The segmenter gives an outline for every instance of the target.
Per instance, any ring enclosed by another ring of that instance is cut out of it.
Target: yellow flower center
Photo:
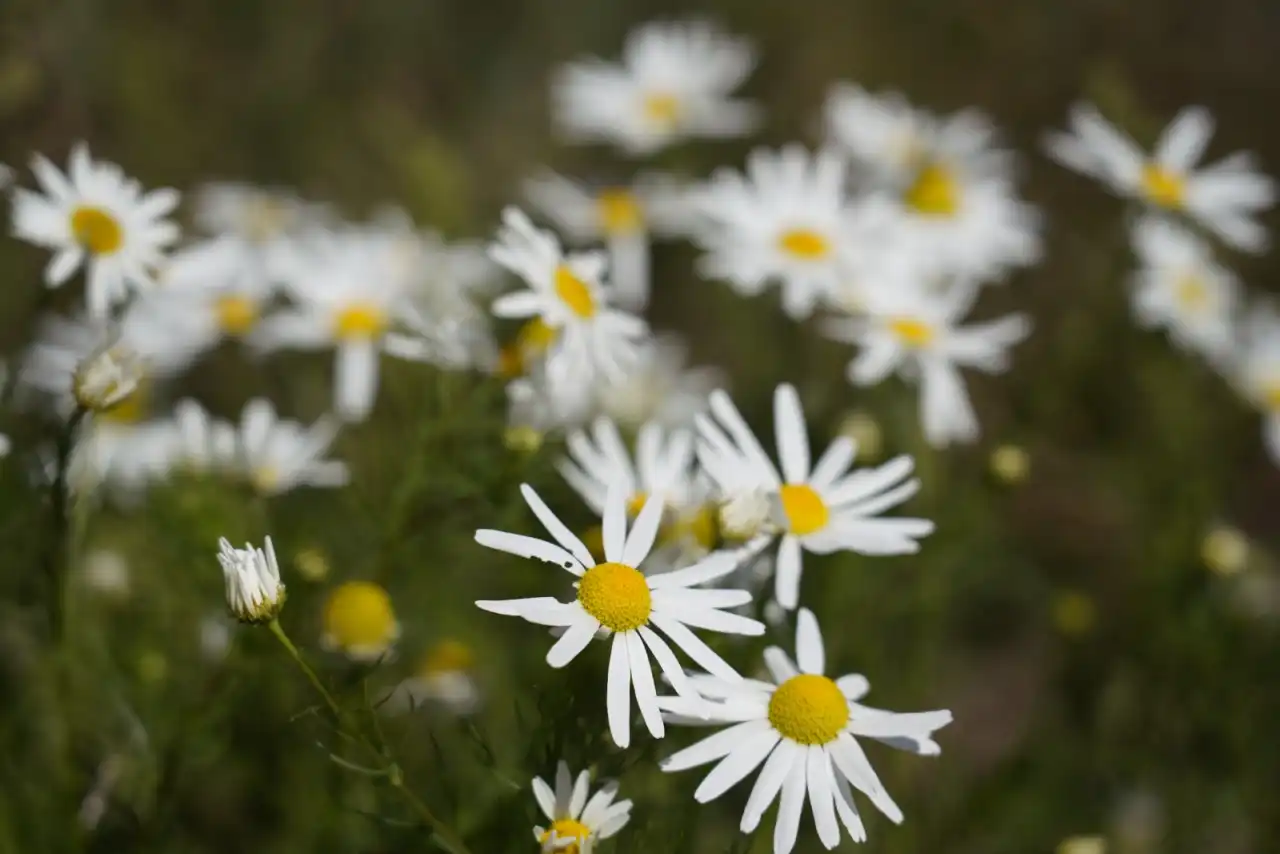
[[[960,201],[960,188],[953,173],[944,166],[935,163],[927,165],[918,172],[915,180],[905,193],[904,200],[907,205],[918,213],[926,216],[953,217],[958,212]]]
[[[554,821],[551,827],[543,833],[540,841],[543,846],[548,846],[554,836],[556,840],[561,842],[570,838],[577,839],[576,843],[563,847],[556,847],[554,850],[563,854],[579,854],[580,846],[587,841],[590,831],[585,825],[573,819],[565,818]]]
[[[707,504],[678,518],[672,526],[668,536],[671,541],[680,542],[691,542],[709,551],[714,550],[720,542],[719,518],[718,507],[714,504]]]
[[[591,318],[596,313],[596,306],[590,290],[586,283],[576,276],[566,266],[560,266],[555,270],[554,284],[556,294],[569,309],[580,318],[585,320]]]
[[[497,369],[499,376],[505,379],[513,379],[527,374],[532,361],[545,352],[555,340],[558,335],[558,330],[548,325],[540,318],[533,318],[525,323],[518,332],[514,342],[500,349]]]
[[[653,124],[664,128],[674,126],[678,119],[681,111],[679,99],[673,95],[665,93],[656,92],[647,95],[643,102],[643,111],[647,119]]]
[[[215,306],[215,310],[220,328],[227,334],[236,336],[243,335],[251,331],[259,318],[259,307],[255,301],[243,296],[233,295],[227,295],[218,299]]]
[[[1192,274],[1186,274],[1180,278],[1176,285],[1175,291],[1176,299],[1185,310],[1191,313],[1201,313],[1207,309],[1209,301],[1209,291],[1202,277]]]
[[[386,329],[388,319],[384,311],[376,306],[365,304],[354,304],[345,308],[338,313],[335,320],[335,337],[341,340],[367,339],[379,337]]]
[[[802,674],[788,679],[775,690],[769,702],[768,713],[769,721],[778,733],[795,742],[806,745],[824,745],[834,740],[847,724],[850,715],[848,701],[833,680],[820,675]]]
[[[420,669],[422,675],[433,675],[441,673],[463,671],[469,670],[473,665],[474,657],[470,647],[460,641],[449,639],[436,644],[425,656]]]
[[[825,258],[831,253],[831,245],[829,240],[823,235],[815,231],[807,229],[794,229],[784,232],[779,239],[779,245],[783,252],[795,258],[806,261],[817,261]]]
[[[606,234],[613,235],[631,234],[641,229],[643,222],[642,208],[636,196],[628,190],[619,188],[602,190],[597,197],[598,216]]]
[[[604,551],[603,544],[603,534],[601,525],[595,525],[584,532],[581,538],[591,555],[598,560],[603,560]]]
[[[1280,381],[1276,381],[1268,384],[1263,387],[1261,396],[1264,408],[1271,412],[1280,412]]]
[[[100,208],[91,206],[81,206],[74,209],[70,219],[72,232],[76,240],[91,253],[98,255],[109,255],[119,250],[123,243],[123,230],[117,219],[108,212]]]
[[[345,651],[378,652],[387,648],[394,640],[399,629],[389,595],[381,586],[371,582],[353,581],[337,586],[330,595],[324,611],[324,625],[326,637],[337,647]]]
[[[633,518],[639,515],[639,514],[644,507],[649,497],[647,493],[642,491],[636,493],[628,500],[627,507],[627,512],[629,516]]]
[[[249,480],[254,489],[260,493],[269,494],[277,491],[282,481],[282,475],[276,467],[271,465],[263,465],[254,468],[249,474]]]
[[[821,530],[828,524],[830,513],[828,507],[816,491],[806,484],[786,484],[779,489],[779,498],[788,523],[790,532],[798,536],[804,536]]]
[[[1185,179],[1182,175],[1169,171],[1155,164],[1149,164],[1144,167],[1141,177],[1141,189],[1147,200],[1153,204],[1170,209],[1178,209],[1183,206],[1186,188]]]
[[[108,409],[99,411],[96,416],[100,421],[112,424],[123,425],[135,425],[141,423],[147,415],[149,408],[149,394],[143,383],[139,383],[133,392]]]
[[[889,329],[899,340],[903,344],[912,348],[923,348],[934,342],[935,332],[932,326],[916,318],[893,318],[888,324]]]
[[[606,628],[616,632],[631,631],[647,624],[651,610],[651,593],[645,576],[633,567],[621,563],[605,562],[586,571],[579,584],[578,599],[585,610]]]

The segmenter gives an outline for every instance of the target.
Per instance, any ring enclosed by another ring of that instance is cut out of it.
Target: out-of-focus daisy
[[[329,595],[324,608],[321,644],[326,649],[339,652],[356,661],[372,662],[384,657],[391,651],[401,632],[390,597],[385,589],[376,583],[365,581],[351,581],[337,586]]]
[[[114,598],[123,599],[128,597],[131,587],[131,574],[129,564],[125,556],[118,551],[107,548],[97,548],[85,555],[81,571],[84,582],[96,592]]]
[[[918,539],[932,532],[933,522],[914,518],[876,518],[880,513],[909,499],[918,491],[919,481],[910,476],[915,462],[905,454],[875,468],[849,472],[855,456],[855,444],[844,436],[834,440],[815,465],[811,465],[807,427],[795,387],[782,383],[774,394],[774,422],[781,472],[775,466],[727,394],[718,390],[709,397],[712,417],[698,417],[698,460],[725,500],[720,523],[732,533],[751,538],[748,553],[758,552],[778,538],[775,597],[784,608],[793,609],[798,605],[802,566],[802,551],[824,554],[845,550],[871,555],[911,554],[919,551]]]
[[[294,421],[279,419],[271,401],[259,398],[249,402],[243,411],[239,427],[236,462],[237,468],[259,492],[268,495],[276,495],[300,486],[339,487],[348,483],[349,475],[346,463],[324,458],[339,430],[331,419],[321,419],[308,428]]]
[[[931,143],[934,126],[932,117],[911,105],[905,97],[895,92],[876,96],[853,84],[838,83],[830,91],[824,108],[827,136],[832,145],[848,156],[861,171],[866,172],[874,184],[901,184],[917,168],[921,158]]]
[[[98,411],[114,408],[141,389],[145,392],[152,384],[185,368],[192,354],[188,342],[147,314],[134,314],[131,310],[117,323],[85,317],[68,318],[54,315],[45,319],[20,368],[18,382],[22,389],[47,395],[61,414],[68,415],[78,407]]]
[[[528,376],[510,381],[505,388],[508,407],[507,417],[508,425],[513,428],[528,428],[540,434],[581,425],[591,417],[595,407],[595,388],[568,373],[554,373],[543,370],[538,370]]]
[[[1228,369],[1230,375],[1242,396],[1260,410],[1264,417],[1264,441],[1273,461],[1280,465],[1280,316],[1272,304],[1253,305],[1243,321],[1235,359]]]
[[[456,715],[466,715],[475,711],[480,701],[479,689],[473,676],[474,654],[468,645],[456,639],[445,639],[434,644],[424,655],[416,672],[401,682],[387,700],[394,710],[405,711],[431,703],[438,703]]]
[[[214,473],[232,469],[236,462],[238,435],[234,426],[209,414],[197,401],[185,399],[175,404],[170,425],[171,431],[170,440],[176,465],[195,473]]]
[[[1076,104],[1070,112],[1068,133],[1052,133],[1047,140],[1048,153],[1061,164],[1098,180],[1120,197],[1140,200],[1150,207],[1188,216],[1236,248],[1257,252],[1269,245],[1266,230],[1254,217],[1275,202],[1275,184],[1258,170],[1253,154],[1240,151],[1204,168],[1197,168],[1213,134],[1214,120],[1204,107],[1184,107],[1160,136],[1151,155],[1144,153],[1132,139],[1105,120],[1093,105]]]
[[[777,283],[781,288],[783,309],[793,318],[807,317],[821,300],[829,296],[850,273],[864,244],[858,215],[846,196],[844,163],[834,151],[824,150],[812,155],[795,144],[779,151],[757,149],[750,155],[745,176],[733,170],[720,169],[695,200],[705,222],[694,236],[707,252],[698,266],[704,276],[726,280],[734,289],[747,296],[759,295],[767,285]]]
[[[627,532],[627,491],[615,487],[606,499],[603,523],[605,562],[597,562],[580,539],[562,523],[529,486],[522,485],[523,497],[555,542],[493,530],[477,530],[476,541],[484,546],[557,565],[578,578],[576,600],[564,603],[552,597],[476,602],[484,610],[566,629],[548,653],[546,662],[557,669],[571,662],[600,633],[612,636],[607,688],[607,710],[611,737],[620,748],[630,744],[632,689],[647,729],[656,739],[664,735],[649,655],[653,656],[678,692],[695,697],[672,650],[657,632],[662,632],[701,666],[731,682],[741,677],[690,630],[689,626],[734,634],[757,635],[765,631],[762,623],[721,610],[750,601],[749,592],[733,590],[704,590],[693,587],[723,577],[735,568],[736,556],[721,551],[686,569],[646,577],[638,568],[648,556],[656,539],[664,505],[659,496],[650,496]]]
[[[247,543],[244,549],[233,548],[226,538],[220,538],[218,560],[223,570],[228,608],[231,614],[240,622],[257,624],[269,622],[277,617],[285,602],[285,585],[281,582],[279,569],[271,539],[268,535],[261,550]]]
[[[551,372],[572,374],[588,382],[597,373],[610,380],[620,377],[636,360],[638,344],[649,332],[641,319],[611,306],[612,292],[602,283],[607,261],[599,252],[564,255],[554,234],[536,228],[522,211],[509,207],[503,213],[503,226],[489,252],[494,261],[521,277],[528,288],[500,297],[492,306],[493,313],[499,317],[523,319],[537,317],[556,334],[547,354],[547,367]]]
[[[233,637],[233,625],[221,614],[207,616],[199,622],[199,645],[201,654],[206,661],[215,663],[223,661],[230,649]]]
[[[236,237],[250,245],[263,246],[279,238],[299,233],[311,227],[329,223],[332,217],[324,206],[303,201],[291,191],[281,188],[262,187],[236,182],[213,182],[198,187],[194,193],[194,220],[199,228],[209,235]]]
[[[101,319],[134,288],[150,288],[154,283],[153,274],[167,248],[179,238],[178,227],[167,219],[180,200],[176,190],[164,189],[144,193],[140,185],[114,164],[93,161],[85,144],[77,144],[71,152],[69,172],[65,175],[42,156],[36,155],[31,166],[43,193],[18,188],[14,191],[12,221],[15,236],[56,252],[44,273],[47,284],[54,288],[66,282],[82,265],[87,265],[86,302],[90,314]]]
[[[931,735],[952,721],[951,712],[896,713],[864,706],[859,702],[869,690],[869,682],[861,675],[847,675],[834,680],[825,676],[825,651],[817,621],[808,609],[801,609],[797,616],[796,651],[798,665],[778,647],[767,648],[764,657],[772,681],[748,680],[731,685],[711,676],[690,677],[709,700],[691,701],[682,697],[663,697],[660,702],[676,723],[701,723],[699,716],[731,726],[665,759],[660,766],[669,773],[717,762],[694,793],[701,804],[716,799],[762,765],[742,816],[739,830],[751,834],[780,792],[781,801],[773,837],[773,854],[788,854],[794,846],[807,796],[819,837],[826,849],[835,849],[841,840],[840,824],[855,842],[867,841],[866,831],[853,799],[850,784],[892,821],[900,824],[904,817],[875,772],[856,737],[870,738],[923,756],[939,755],[940,748]]]
[[[1133,307],[1135,317],[1144,326],[1165,328],[1176,344],[1218,363],[1229,354],[1235,341],[1235,318],[1240,292],[1239,282],[1229,270],[1217,263],[1209,246],[1190,232],[1164,219],[1144,218],[1135,227],[1133,237],[1134,249],[1143,267],[1134,276]]]
[[[977,439],[979,426],[958,368],[964,366],[991,373],[1007,370],[1007,350],[1030,334],[1030,321],[1020,314],[966,327],[958,326],[977,297],[978,286],[968,280],[956,281],[941,290],[913,279],[878,288],[863,317],[830,320],[824,328],[833,338],[860,346],[861,353],[849,363],[847,374],[850,381],[858,386],[876,385],[896,370],[920,383],[921,417],[925,437],[933,446],[944,446],[954,441],[968,442]]]
[[[526,193],[532,204],[552,220],[558,229],[571,241],[579,245],[603,242],[609,249],[611,278],[619,305],[631,311],[641,311],[648,303],[650,283],[649,238],[651,234],[672,234],[681,232],[686,217],[679,216],[679,206],[663,202],[671,194],[667,182],[641,175],[634,184],[591,187],[556,174],[548,172],[526,182]]]
[[[684,138],[727,138],[746,134],[757,126],[761,117],[756,106],[730,97],[750,73],[755,63],[754,51],[746,40],[728,37],[706,21],[650,23],[630,32],[624,45],[621,64],[611,64],[595,58],[568,64],[552,81],[556,128],[567,138],[577,141],[607,140],[632,155],[650,154]]]
[[[662,334],[648,340],[639,348],[637,360],[621,379],[600,389],[599,404],[601,411],[625,427],[637,429],[646,422],[653,422],[669,428],[691,425],[696,414],[705,411],[710,390],[724,386],[724,376],[718,368],[686,368],[687,349],[679,338],[669,334]]]
[[[951,722],[951,712],[888,712],[859,703],[871,686],[864,676],[851,675],[833,679],[823,675],[827,661],[817,621],[808,608],[802,608],[796,621],[796,663],[776,646],[764,650],[764,662],[773,681],[747,680],[732,685],[710,676],[691,676],[709,699],[702,702],[676,697],[658,700],[676,723],[704,723],[699,717],[733,725],[663,760],[662,771],[680,771],[717,762],[693,794],[698,803],[711,802],[760,767],[742,816],[740,831],[751,834],[781,791],[782,801],[773,830],[773,854],[786,854],[793,848],[807,797],[819,838],[828,850],[840,845],[840,824],[855,843],[868,840],[850,785],[864,795],[893,822],[902,823],[902,814],[867,759],[856,736],[866,737],[918,755],[936,755],[942,752],[932,735]]]
[[[379,380],[379,358],[386,334],[393,329],[408,286],[407,267],[397,248],[389,241],[363,232],[313,232],[275,253],[274,271],[292,301],[292,308],[266,319],[252,338],[256,345],[266,350],[281,347],[313,348],[336,347],[334,409],[345,419],[363,420],[373,407]]]
[[[540,809],[551,823],[549,827],[534,827],[535,838],[545,853],[560,852],[567,854],[590,854],[596,842],[616,835],[629,821],[632,802],[628,800],[614,802],[618,791],[617,782],[607,782],[590,798],[590,772],[584,769],[573,781],[567,763],[560,761],[557,766],[554,790],[540,778],[535,777],[532,783],[533,791]]]

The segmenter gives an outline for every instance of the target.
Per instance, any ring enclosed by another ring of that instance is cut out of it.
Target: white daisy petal
[[[774,419],[783,476],[788,483],[804,483],[809,476],[810,455],[805,422],[798,395],[794,387],[788,384],[782,384],[777,387],[774,398]]]
[[[613,638],[608,672],[607,691],[607,710],[611,736],[615,744],[623,749],[630,745],[630,718],[631,678],[626,638],[625,634],[615,634]]]
[[[554,794],[551,789],[541,778],[534,777],[532,783],[535,798],[540,808],[546,817],[554,821],[556,817],[556,803]]]
[[[578,560],[563,548],[548,542],[525,536],[489,529],[476,530],[475,541],[481,545],[525,558],[533,558],[554,564],[571,572],[576,575],[582,575],[585,570]]]
[[[809,746],[807,750],[807,768],[806,772],[808,796],[817,832],[824,847],[831,851],[840,844],[840,834],[835,812],[834,797],[834,782],[831,777],[830,760],[821,746]]]
[[[609,489],[606,499],[603,523],[603,534],[605,557],[608,562],[627,563],[624,559],[626,540],[626,493],[620,484],[612,484]]]
[[[546,658],[548,665],[554,668],[563,668],[582,652],[595,636],[601,625],[593,617],[591,620],[575,623],[561,636],[548,652]]]
[[[700,803],[706,803],[717,798],[752,772],[755,771],[777,745],[782,738],[770,727],[765,731],[744,736],[728,755],[723,758],[702,781],[696,790],[694,797]]]
[[[791,766],[783,783],[780,806],[774,830],[773,845],[774,854],[789,854],[796,842],[806,794],[806,769],[807,765],[804,750],[799,750],[792,758]]]
[[[660,761],[659,766],[664,772],[677,772],[717,761],[728,755],[749,739],[772,732],[772,728],[767,720],[756,719],[737,724],[704,739]]]
[[[823,675],[825,666],[823,642],[816,618],[809,609],[803,608],[798,611],[796,632],[796,645],[797,661],[802,672],[810,674]]]
[[[657,535],[664,508],[664,499],[657,495],[651,495],[646,501],[627,538],[622,558],[623,563],[633,566],[638,566],[650,552]]]
[[[573,555],[582,567],[590,567],[595,565],[595,561],[586,547],[578,537],[569,530],[547,506],[529,485],[521,484],[521,492],[527,504],[544,527],[560,545]]]
[[[742,677],[717,654],[679,621],[655,614],[651,618],[651,623],[663,632],[691,658],[708,672],[730,682],[740,681]]]
[[[783,740],[769,756],[763,766],[749,797],[740,822],[740,831],[745,834],[754,832],[764,814],[772,804],[790,774],[798,755],[803,749],[796,743]]]
[[[629,659],[632,684],[635,692],[635,698],[645,724],[654,738],[663,738],[665,731],[660,710],[657,704],[657,695],[649,659],[642,639],[637,632],[629,632],[624,635],[626,642]]]

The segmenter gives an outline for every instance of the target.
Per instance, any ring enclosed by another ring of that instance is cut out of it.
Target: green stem
[[[44,561],[45,571],[45,601],[47,620],[50,637],[56,639],[60,636],[63,617],[63,584],[67,567],[70,545],[67,541],[68,536],[69,470],[77,432],[88,411],[83,408],[77,407],[57,441],[55,475],[51,490],[51,525],[50,540]]]
[[[343,722],[343,715],[340,707],[314,671],[304,659],[298,649],[287,635],[277,619],[273,618],[268,625],[272,633],[286,649],[316,690],[321,696],[335,718],[339,723]]]

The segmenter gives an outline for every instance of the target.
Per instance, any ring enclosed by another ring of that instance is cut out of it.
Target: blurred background
[[[230,179],[287,187],[360,220],[390,202],[450,238],[488,239],[503,205],[521,199],[521,182],[545,166],[588,179],[625,179],[633,168],[604,147],[555,144],[549,124],[548,77],[559,64],[588,55],[616,57],[628,28],[659,17],[705,15],[755,42],[762,60],[743,93],[763,103],[768,119],[753,139],[680,145],[649,162],[699,178],[756,146],[818,141],[822,99],[842,79],[944,112],[974,105],[989,114],[1024,160],[1023,194],[1047,216],[1045,261],[985,294],[980,314],[1028,311],[1036,324],[1009,374],[971,382],[984,433],[976,446],[933,451],[920,438],[914,391],[895,382],[856,391],[842,377],[848,350],[779,315],[775,299],[745,300],[693,274],[694,251],[683,243],[656,249],[651,323],[685,336],[694,364],[720,366],[742,411],[767,437],[772,388],[785,380],[799,386],[816,442],[855,429],[873,454],[914,453],[924,487],[909,509],[938,523],[918,557],[832,556],[811,564],[805,592],[825,627],[832,669],[869,675],[876,705],[901,710],[951,708],[939,759],[869,751],[908,820],[869,819],[868,854],[1022,854],[1053,851],[1074,836],[1081,852],[1248,854],[1280,850],[1280,682],[1276,678],[1280,575],[1270,553],[1280,481],[1262,449],[1258,417],[1213,373],[1130,320],[1124,281],[1132,263],[1115,200],[1041,156],[1039,138],[1084,97],[1147,143],[1183,104],[1205,104],[1220,122],[1210,155],[1251,148],[1273,174],[1280,163],[1280,124],[1271,117],[1280,71],[1280,6],[1260,0],[931,0],[728,0],[700,3],[558,0],[221,0],[4,0],[0,8],[0,160],[20,169],[38,151],[60,164],[78,139],[152,188]],[[769,851],[768,832],[748,844],[735,831],[748,786],[703,807],[692,802],[699,774],[660,775],[652,760],[691,740],[687,730],[617,752],[604,732],[602,644],[559,673],[546,667],[540,629],[477,611],[472,600],[538,591],[539,567],[501,558],[471,542],[476,527],[532,531],[515,485],[526,480],[583,529],[590,515],[554,472],[555,441],[531,452],[504,444],[504,397],[498,380],[388,362],[374,417],[343,432],[333,453],[352,467],[352,486],[250,500],[236,488],[186,478],[155,486],[142,506],[85,511],[60,649],[43,646],[16,601],[47,547],[50,507],[24,459],[57,432],[31,413],[4,413],[15,450],[1,466],[0,680],[0,852],[398,852],[430,849],[382,783],[331,762],[334,737],[313,713],[309,686],[265,632],[219,623],[223,589],[213,544],[273,535],[290,592],[283,623],[343,696],[390,689],[415,672],[425,654],[453,654],[475,681],[481,704],[472,716],[432,705],[385,720],[409,785],[462,832],[474,854],[537,849],[528,829],[540,821],[527,780],[553,774],[556,758],[619,777],[637,817],[610,845],[616,851]],[[267,370],[226,346],[168,390],[231,418],[255,395],[308,422],[329,406],[328,355],[274,355]],[[356,578],[386,586],[403,630],[395,658],[371,672],[318,649],[324,601],[336,584]],[[43,312],[76,299],[41,287],[42,251],[0,240],[0,346],[18,360]],[[1257,295],[1274,289],[1275,253],[1227,259]],[[755,663],[762,642],[749,641],[730,660]],[[798,850],[821,850],[807,819]]]

